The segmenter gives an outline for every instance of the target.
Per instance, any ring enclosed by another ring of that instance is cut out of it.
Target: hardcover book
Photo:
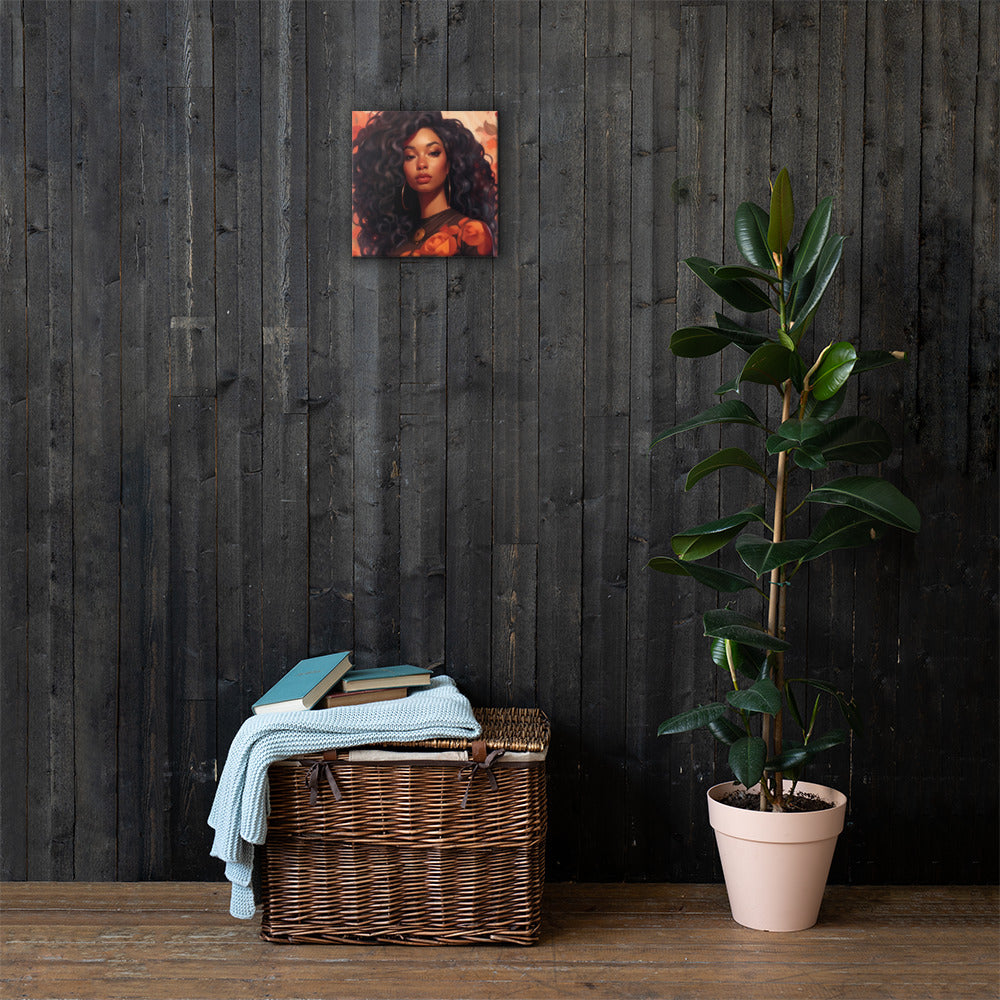
[[[252,707],[253,714],[311,709],[352,667],[351,652],[339,652],[301,660],[260,698]]]
[[[355,670],[344,680],[341,686],[343,691],[347,692],[392,687],[429,687],[431,674],[429,669],[404,664],[400,665]]]
[[[400,699],[406,697],[408,693],[408,687],[394,687],[351,692],[336,691],[328,694],[317,704],[316,708],[330,708]]]

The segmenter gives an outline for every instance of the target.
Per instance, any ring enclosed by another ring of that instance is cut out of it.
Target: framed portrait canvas
[[[496,111],[353,111],[352,200],[353,209],[352,254],[357,257],[377,256],[402,258],[460,256],[478,258],[496,257],[498,250],[498,117]]]

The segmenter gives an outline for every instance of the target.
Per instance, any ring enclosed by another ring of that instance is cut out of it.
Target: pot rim
[[[832,808],[812,812],[792,813],[756,812],[724,804],[720,799],[731,790],[740,786],[735,780],[713,785],[707,792],[710,825],[716,832],[748,841],[783,843],[808,843],[837,837],[843,830],[846,812],[847,799],[843,793],[828,786],[806,782],[797,782],[797,790],[812,793],[833,804]],[[786,779],[783,785],[790,790],[792,782]],[[759,786],[749,790],[754,792]]]

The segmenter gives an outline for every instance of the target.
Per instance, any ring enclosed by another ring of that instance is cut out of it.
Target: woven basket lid
[[[532,708],[489,708],[474,708],[474,713],[482,728],[482,733],[478,740],[484,741],[490,750],[500,749],[516,752],[545,752],[549,746],[550,728],[548,719],[540,710]],[[475,742],[464,738],[443,738],[434,740],[399,744],[386,743],[381,745],[428,748],[440,750],[466,750]]]

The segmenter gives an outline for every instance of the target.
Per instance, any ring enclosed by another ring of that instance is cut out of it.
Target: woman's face
[[[437,192],[443,187],[448,174],[448,158],[443,144],[435,131],[426,127],[420,129],[406,140],[403,151],[404,161],[404,176],[409,187],[421,194],[429,195]]]

